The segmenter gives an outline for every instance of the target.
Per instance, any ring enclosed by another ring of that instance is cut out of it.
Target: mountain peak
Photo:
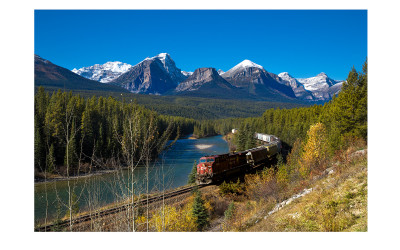
[[[198,90],[201,88],[205,88],[212,89],[218,86],[220,86],[216,88],[220,90],[226,89],[230,89],[234,88],[233,86],[221,77],[218,73],[215,68],[209,67],[202,67],[204,68],[199,68],[194,71],[187,79],[179,84],[176,89],[177,92]],[[205,87],[206,84],[209,87]]]
[[[248,70],[252,71],[255,68],[259,70],[264,71],[264,69],[262,66],[255,63],[247,59],[246,59],[241,62],[226,72],[220,75],[224,77],[224,78],[231,77],[234,75],[243,71],[248,71]]]
[[[159,54],[155,57],[160,58],[162,58],[164,59],[171,56],[167,53],[161,53]]]
[[[327,77],[326,73],[322,72],[317,75],[318,76],[323,77]]]
[[[247,59],[244,60],[233,68],[237,68],[241,67],[245,68],[254,67],[262,69],[264,68],[262,66],[255,63]]]
[[[294,78],[287,72],[283,72],[277,75],[282,78],[283,77]]]

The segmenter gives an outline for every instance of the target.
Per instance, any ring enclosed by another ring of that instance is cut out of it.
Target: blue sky
[[[277,74],[286,71],[297,78],[314,76],[323,71],[335,79],[345,79],[352,66],[360,70],[367,56],[367,10],[361,10],[191,10],[35,10],[35,28],[34,49],[36,54],[58,65],[70,69],[113,61],[120,61],[134,65],[146,58],[165,52],[169,53],[179,68],[186,71],[192,71],[200,67],[212,67],[226,71],[246,58],[263,66],[266,70]]]

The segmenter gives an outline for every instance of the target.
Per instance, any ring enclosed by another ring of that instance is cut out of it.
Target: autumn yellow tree
[[[325,126],[321,123],[316,123],[318,124],[311,125],[307,133],[307,138],[304,145],[302,155],[299,163],[300,167],[300,172],[303,178],[307,178],[312,171],[317,170],[322,166],[328,155],[328,146],[327,131]]]
[[[187,204],[182,209],[178,209],[173,206],[165,206],[164,210],[154,212],[150,222],[150,224],[154,225],[156,231],[160,232],[164,231],[177,232],[192,231],[196,231],[196,223],[195,219],[192,214],[191,205],[193,204]]]

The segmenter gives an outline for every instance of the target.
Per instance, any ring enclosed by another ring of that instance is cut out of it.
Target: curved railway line
[[[186,187],[182,189],[176,190],[163,194],[152,197],[142,199],[134,203],[134,206],[143,205],[149,203],[149,204],[167,199],[190,192],[197,188],[199,189],[204,187],[208,185],[196,185],[194,186]],[[35,228],[35,231],[39,232],[54,231],[54,229],[60,230],[60,228],[67,228],[70,224],[70,220],[63,220],[62,222],[56,223],[46,225]],[[125,204],[119,206],[100,211],[100,212],[96,213],[96,218],[102,217],[118,213],[122,211],[126,210],[132,206],[132,204]],[[74,226],[77,224],[90,221],[93,217],[93,215],[83,215],[73,219],[72,223]]]

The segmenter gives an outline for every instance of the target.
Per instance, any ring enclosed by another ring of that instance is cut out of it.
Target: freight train
[[[254,148],[239,152],[217,155],[205,156],[200,158],[197,168],[196,180],[197,184],[208,184],[218,182],[236,174],[245,173],[264,164],[268,161],[273,159],[281,150],[282,146],[280,141],[276,136],[257,133],[256,132],[255,137],[260,140],[266,142],[264,145]]]

